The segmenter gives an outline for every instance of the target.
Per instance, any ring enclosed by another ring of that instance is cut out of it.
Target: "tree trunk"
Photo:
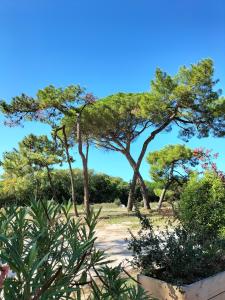
[[[164,123],[150,134],[150,135],[145,141],[143,145],[137,161],[134,160],[130,153],[129,148],[129,144],[127,149],[123,147],[122,148],[121,152],[125,155],[128,161],[132,167],[135,173],[136,172],[141,185],[142,190],[143,198],[146,208],[150,208],[150,207],[147,194],[146,195],[146,190],[147,190],[144,182],[140,174],[139,169],[145,154],[148,146],[151,141],[154,140],[155,136],[161,132],[172,122],[176,115],[177,111],[177,109],[176,108],[176,112],[171,115],[167,120],[165,123]],[[121,148],[121,142],[119,145]]]
[[[138,180],[140,184],[143,200],[144,204],[144,208],[147,209],[151,209],[150,206],[149,202],[148,191],[145,183],[139,171],[137,174]]]
[[[83,160],[82,158],[83,166],[83,174],[84,190],[84,201],[85,211],[87,215],[90,213],[90,209],[89,196],[89,177],[88,173],[87,160],[85,159]]]
[[[80,124],[80,115],[78,112],[77,119],[77,132],[78,150],[82,160],[83,168],[83,174],[84,192],[84,201],[85,211],[88,216],[90,213],[89,193],[89,181],[88,166],[88,162],[89,146],[88,139],[86,142],[86,155],[83,151],[83,147],[82,134]]]
[[[165,188],[167,187],[163,188],[162,193],[161,191],[159,202],[158,200],[158,205],[157,210],[160,210],[163,202],[166,194],[167,188]]]
[[[131,185],[129,194],[127,207],[128,211],[131,211],[133,206],[134,195],[137,181],[138,180],[140,184],[142,196],[143,198],[144,206],[146,209],[150,209],[150,206],[149,201],[147,188],[143,179],[139,171],[140,165],[142,160],[140,160],[138,164],[135,161],[132,157],[130,153],[126,152],[128,153],[125,154],[128,160],[134,171],[134,173]]]
[[[128,198],[127,207],[128,212],[132,211],[134,203],[134,198],[136,186],[137,178],[137,174],[134,172],[132,180],[130,186]]]
[[[47,174],[49,181],[52,192],[53,198],[56,202],[57,199],[56,194],[52,180],[51,173],[50,175],[50,170],[48,166],[46,166]]]
[[[160,210],[162,206],[162,204],[165,198],[166,193],[171,183],[171,181],[168,181],[163,189],[161,195],[160,193],[160,198],[158,204],[158,208],[156,209]]]
[[[74,213],[77,218],[78,216],[77,205],[76,201],[75,186],[74,175],[71,163],[68,147],[68,143],[66,134],[65,129],[65,125],[63,125],[62,128],[64,140],[66,154],[68,166],[69,166],[69,171],[71,184],[72,200],[74,207]]]
[[[158,204],[158,208],[156,209],[160,210],[161,209],[162,203],[165,197],[167,191],[169,187],[173,180],[174,164],[176,163],[173,163],[171,167],[171,169],[169,173],[169,177],[167,182],[160,196],[160,198]]]

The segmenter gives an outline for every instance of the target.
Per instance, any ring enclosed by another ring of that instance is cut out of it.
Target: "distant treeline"
[[[24,204],[28,203],[30,199],[52,199],[52,191],[48,179],[47,173],[43,171],[39,171],[34,174],[34,176],[14,177],[6,177],[2,176],[2,180],[0,182],[0,205],[2,206],[16,201],[19,204]],[[97,203],[112,202],[116,199],[120,200],[122,204],[126,205],[129,191],[129,183],[118,177],[113,177],[103,173],[97,173],[92,170],[89,173],[90,179],[89,177],[90,200],[91,203]],[[52,180],[57,198],[58,203],[70,200],[71,196],[70,186],[70,178],[67,170],[58,169],[51,172],[52,176]],[[78,205],[83,203],[83,182],[82,171],[78,169],[74,169],[75,181],[75,186],[77,201]],[[147,183],[150,201],[157,201],[158,197],[154,194],[153,189],[154,187],[152,183],[146,182]],[[135,196],[138,201],[143,200],[139,186],[137,186]]]

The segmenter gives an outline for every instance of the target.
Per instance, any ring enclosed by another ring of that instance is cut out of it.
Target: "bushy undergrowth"
[[[217,273],[225,270],[225,241],[223,233],[225,217],[225,191],[224,184],[219,178],[212,174],[207,174],[202,178],[193,177],[188,184],[182,196],[178,212],[179,224],[176,228],[168,227],[166,231],[159,231],[154,229],[151,223],[146,217],[141,215],[138,209],[136,213],[140,220],[141,224],[141,229],[136,237],[131,232],[131,238],[129,242],[129,249],[133,251],[133,266],[139,269],[143,274],[175,284],[189,284]]]
[[[0,182],[0,206],[6,206],[14,203],[18,205],[24,205],[29,204],[31,198],[51,200],[53,196],[51,187],[49,184],[47,173],[43,171],[38,171],[36,174],[36,179],[29,175],[21,177],[16,176],[12,177],[8,177],[3,173],[3,178]],[[121,203],[126,205],[129,191],[129,183],[126,182],[119,177],[114,177],[101,173],[96,173],[90,169],[89,174],[89,190],[91,203],[105,203],[107,202],[112,203],[117,197],[121,202]],[[56,196],[58,202],[66,202],[71,198],[70,181],[68,170],[53,170],[51,174]],[[74,169],[75,183],[75,191],[78,204],[83,204],[83,178],[82,171],[78,169]],[[157,201],[159,198],[154,195],[153,188],[150,183],[147,183],[149,195],[151,201]],[[142,199],[140,186],[137,186],[135,194],[135,199]]]
[[[217,176],[213,173],[207,173],[204,177],[200,178],[196,176],[191,177],[184,191],[181,196],[181,200],[179,204],[179,218],[184,227],[189,231],[196,232],[200,235],[205,239],[215,238],[215,236],[218,236],[225,227],[225,185],[221,178]]]
[[[1,297],[6,300],[19,299],[24,300],[81,299],[83,287],[88,287],[90,294],[88,299],[92,300],[135,299],[145,300],[147,298],[142,291],[137,291],[134,286],[129,287],[127,283],[127,279],[121,277],[122,268],[120,266],[113,268],[107,266],[104,252],[95,248],[95,228],[98,216],[93,213],[84,220],[74,220],[69,213],[71,206],[57,205],[52,202],[32,202],[32,206],[19,208],[10,207],[0,211],[0,258],[1,262],[0,271],[0,289]]]

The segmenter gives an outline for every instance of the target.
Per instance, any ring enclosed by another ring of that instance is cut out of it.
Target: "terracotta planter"
[[[180,286],[179,287],[171,284],[169,284],[163,281],[142,275],[138,275],[138,280],[143,288],[147,291],[150,296],[159,300],[225,300],[225,272],[222,272],[215,275],[188,285]]]

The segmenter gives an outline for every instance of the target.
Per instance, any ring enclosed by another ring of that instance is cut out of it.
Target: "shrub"
[[[48,182],[47,172],[39,171],[36,173],[38,181],[34,181],[30,176],[7,178],[5,177],[0,183],[0,206],[8,205],[12,202],[15,202],[19,204],[23,204],[25,198],[28,204],[34,197],[38,199],[52,199],[52,190]],[[89,173],[89,185],[90,199],[92,203],[96,203],[113,202],[115,198],[119,198],[123,204],[126,204],[128,196],[129,184],[118,177],[114,177],[104,174],[100,174],[90,170]],[[67,202],[71,198],[70,181],[68,170],[53,170],[51,175],[57,198],[58,203]],[[75,190],[78,204],[83,203],[83,178],[82,171],[78,169],[74,169],[75,185]]]
[[[144,200],[141,200],[140,203],[140,207],[142,207],[143,209],[144,205]]]
[[[134,258],[133,257],[132,265],[144,274],[149,276],[175,284],[189,284],[214,274],[220,271],[224,271],[225,265],[224,255],[225,253],[225,241],[216,238],[212,240],[207,240],[201,243],[199,241],[199,236],[179,226],[172,231],[167,229],[165,232],[155,232],[149,220],[139,214],[142,227],[137,236],[134,236],[131,232],[131,237],[128,248],[132,250]]]
[[[143,300],[148,299],[142,291],[137,293],[134,287],[129,287],[126,279],[121,279],[122,266],[118,266],[114,268],[107,267],[104,252],[95,248],[95,238],[94,233],[98,215],[92,214],[83,221],[79,220],[75,221],[70,215],[71,205],[57,205],[53,202],[46,203],[42,201],[32,203],[31,207],[22,207],[18,208],[10,207],[0,211],[0,259],[2,264],[0,267],[0,293],[1,299],[9,300],[14,299],[38,299],[42,300],[65,299],[65,300],[74,299],[81,300],[82,287],[89,286],[90,290],[90,300],[130,299],[129,295],[133,294],[135,299]],[[95,281],[96,277],[102,283],[99,287]],[[14,272],[13,276],[7,276],[10,270]],[[104,264],[104,269],[100,266]]]
[[[188,230],[195,232],[199,234],[205,239],[209,239],[216,236],[214,235],[219,235],[225,226],[225,188],[224,184],[219,177],[212,173],[208,173],[202,178],[198,178],[197,176],[193,176],[188,183],[184,191],[181,196],[181,200],[179,206],[179,217],[181,221],[183,226]]]
[[[116,198],[114,201],[114,203],[116,206],[120,206],[121,204],[121,202],[119,198]]]

